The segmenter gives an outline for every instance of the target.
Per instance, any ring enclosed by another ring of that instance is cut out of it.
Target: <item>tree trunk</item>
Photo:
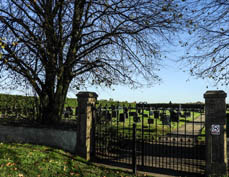
[[[69,85],[69,83],[62,83],[60,87],[56,89],[56,93],[49,94],[45,93],[41,96],[40,97],[39,113],[38,117],[39,121],[43,124],[55,124],[59,122],[60,122],[64,110],[64,106],[67,93]]]

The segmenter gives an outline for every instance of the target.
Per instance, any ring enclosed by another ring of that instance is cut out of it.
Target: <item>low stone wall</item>
[[[56,148],[62,149],[69,152],[74,153],[76,153],[76,145],[77,135],[76,131],[70,130],[62,130],[56,129],[40,128],[20,127],[0,125],[0,142],[9,143],[7,142],[22,143],[28,143],[41,145],[45,145]]]

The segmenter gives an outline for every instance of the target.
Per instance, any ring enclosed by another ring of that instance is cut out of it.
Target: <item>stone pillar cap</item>
[[[205,95],[204,93],[204,98],[217,98],[221,97],[222,98],[223,97],[224,98],[228,95],[222,90],[208,90],[210,91],[206,91]]]
[[[91,92],[83,91],[81,92],[80,92],[77,94],[76,95],[79,99],[79,97],[92,98],[97,98],[98,96],[95,92]]]

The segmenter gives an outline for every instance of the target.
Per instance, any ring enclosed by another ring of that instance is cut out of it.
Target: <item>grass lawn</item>
[[[130,173],[127,173],[123,171],[112,169],[108,169],[103,167],[99,167],[89,162],[88,162],[77,156],[73,156],[65,151],[45,146],[26,144],[6,144],[0,143],[0,177],[5,177],[9,176],[16,177],[59,177],[75,176],[90,177],[120,177],[135,176]]]

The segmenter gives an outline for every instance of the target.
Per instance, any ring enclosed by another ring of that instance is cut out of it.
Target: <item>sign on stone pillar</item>
[[[208,91],[204,94],[205,102],[205,117],[206,151],[206,176],[220,176],[227,175],[227,154],[226,127],[226,102],[225,104],[226,93],[223,91]]]
[[[93,107],[95,107],[98,95],[96,93],[92,92],[80,92],[77,94],[78,106],[78,110],[77,129],[77,144],[76,151],[77,155],[78,155],[86,159],[86,160],[90,160],[91,158],[91,154],[93,150],[93,124],[93,111],[94,111]]]

